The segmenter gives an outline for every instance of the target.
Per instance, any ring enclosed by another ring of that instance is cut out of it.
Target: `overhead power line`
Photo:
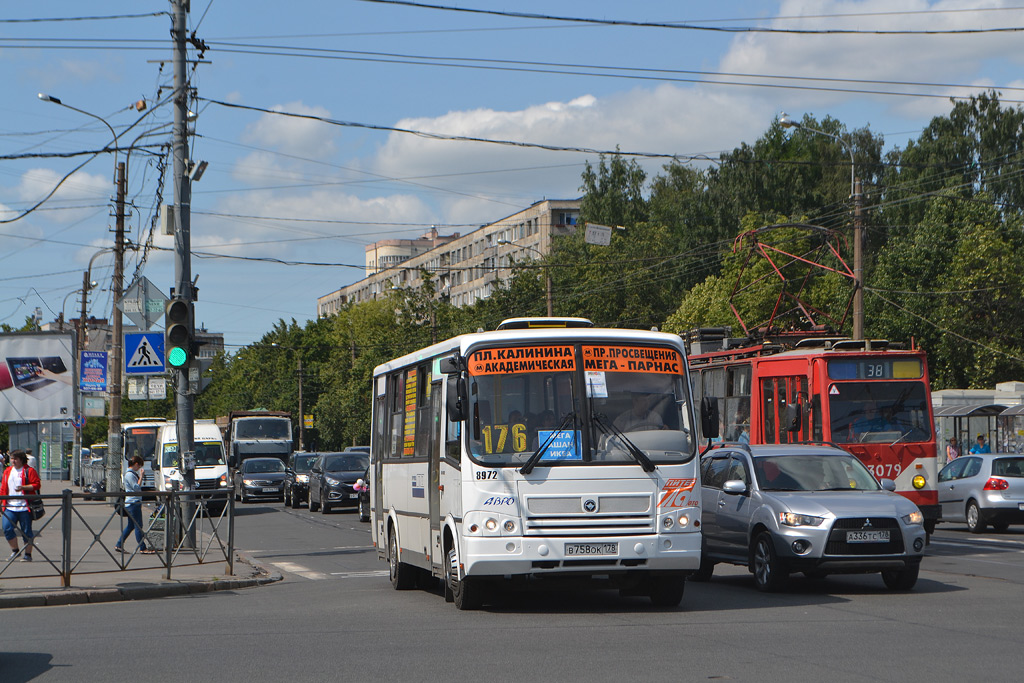
[[[1024,31],[1024,27],[997,27],[993,28],[916,30],[807,29],[790,29],[752,26],[728,27],[704,26],[692,23],[674,22],[657,22],[602,19],[586,17],[572,17],[535,13],[460,7],[417,2],[409,0],[358,0],[367,3],[402,6],[465,13],[574,23],[700,31],[723,33],[766,33],[826,35],[851,34],[856,35],[949,35],[1017,32]]]
[[[114,15],[84,16],[76,17],[46,17],[14,19],[0,19],[0,23],[5,24],[36,23],[70,22],[85,21],[112,20],[123,19],[146,18],[161,16],[169,16],[169,12],[153,12],[149,13]]]

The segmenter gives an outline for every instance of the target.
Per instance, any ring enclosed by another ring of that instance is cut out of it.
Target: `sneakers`
[[[14,561],[17,557],[19,551],[16,550],[11,552],[7,559],[7,563],[8,562]]]
[[[31,562],[32,558],[31,554],[30,554],[25,553],[21,558],[21,562]]]
[[[123,553],[126,551],[121,547],[119,546],[115,546],[114,548],[114,552]]]

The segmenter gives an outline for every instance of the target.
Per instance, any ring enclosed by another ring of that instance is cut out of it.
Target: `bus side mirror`
[[[785,431],[792,432],[798,432],[802,430],[803,414],[800,403],[791,403],[786,405],[784,413]]]
[[[718,401],[716,397],[708,396],[701,399],[701,429],[702,433],[705,438],[715,438],[719,436],[719,416]]]
[[[465,379],[457,375],[452,375],[447,378],[446,389],[446,402],[448,419],[452,422],[463,422],[466,418],[468,398]]]
[[[440,372],[449,375],[454,375],[460,373],[461,359],[457,353],[439,360],[439,368]]]

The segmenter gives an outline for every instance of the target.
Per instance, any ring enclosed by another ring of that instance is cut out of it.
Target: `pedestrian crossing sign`
[[[162,374],[166,371],[164,355],[164,336],[162,332],[148,332],[144,333],[125,333],[123,346],[125,362],[124,371],[126,375],[137,375]]]

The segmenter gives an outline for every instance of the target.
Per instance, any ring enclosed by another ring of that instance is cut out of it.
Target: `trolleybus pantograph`
[[[830,441],[858,457],[878,479],[893,479],[897,491],[918,505],[925,518],[925,529],[932,534],[938,517],[936,445],[926,358],[922,349],[906,347],[883,340],[859,340],[795,332],[763,337],[730,338],[731,330],[727,327],[697,329],[686,334],[694,396],[717,398],[721,422],[718,430],[726,440],[765,444]]]
[[[378,366],[374,371],[370,482],[372,536],[379,558],[388,561],[391,581],[396,589],[415,587],[418,578],[437,577],[444,580],[446,598],[460,609],[477,608],[506,581],[552,585],[557,580],[596,579],[617,587],[626,595],[647,595],[656,605],[675,606],[682,600],[686,576],[699,567],[701,543],[696,426],[683,344],[678,336],[655,332],[599,329],[584,319],[547,319],[508,319],[494,331],[459,336]],[[717,424],[717,415],[709,403],[704,428]]]

